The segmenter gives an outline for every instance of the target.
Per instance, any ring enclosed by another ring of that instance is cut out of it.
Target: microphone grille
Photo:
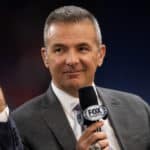
[[[83,110],[87,108],[89,106],[93,105],[97,105],[98,104],[97,99],[96,93],[95,92],[93,86],[87,86],[89,87],[84,87],[79,89],[79,98],[81,107]]]

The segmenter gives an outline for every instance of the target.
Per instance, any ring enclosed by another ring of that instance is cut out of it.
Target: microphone
[[[102,119],[106,119],[108,115],[108,113],[107,108],[103,105],[98,105],[98,102],[96,93],[93,87],[94,86],[89,86],[81,88],[79,90],[79,99],[82,111],[84,112],[82,112],[83,118],[83,123],[84,127],[87,127],[95,122],[96,122]]]

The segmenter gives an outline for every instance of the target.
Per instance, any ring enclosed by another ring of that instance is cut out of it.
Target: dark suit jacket
[[[47,92],[40,96],[35,98],[28,102],[23,105],[19,108],[13,113],[13,117],[15,120],[24,144],[26,150],[75,150],[76,141],[75,137],[66,117],[62,107],[57,98],[50,87]],[[100,97],[102,101],[108,109],[109,113],[109,118],[112,126],[114,130],[122,150],[150,150],[150,109],[148,105],[138,96],[123,92],[101,88],[97,88]]]
[[[0,123],[0,150],[23,150],[23,146],[21,142],[21,139],[16,128],[14,121],[10,118],[9,117],[9,121],[5,123]]]

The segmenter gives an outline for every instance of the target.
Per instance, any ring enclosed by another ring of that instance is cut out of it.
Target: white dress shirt
[[[7,122],[8,121],[9,113],[9,108],[7,107],[1,112],[0,113],[0,122]]]
[[[78,104],[79,104],[79,98],[74,97],[70,95],[64,91],[55,86],[53,82],[51,82],[52,88],[54,92],[61,104],[67,117],[71,127],[73,129],[75,124],[78,124],[79,126],[78,130],[73,130],[74,133],[76,137],[76,139],[80,139],[79,138],[81,135],[82,134],[81,127],[75,118],[75,116],[72,110],[73,110],[74,107]],[[107,136],[109,141],[109,145],[111,145],[111,148],[114,150],[120,150],[120,146],[119,145],[116,137],[114,133],[114,131],[108,119],[106,119],[105,121],[104,119],[104,124],[102,128],[100,129],[105,132]],[[97,95],[98,101],[98,102],[101,106],[101,102],[98,96],[95,85],[93,84],[94,89]],[[76,132],[78,133],[75,133]]]

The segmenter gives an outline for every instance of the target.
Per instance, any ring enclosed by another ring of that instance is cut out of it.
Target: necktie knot
[[[81,111],[81,107],[80,104],[78,104],[72,109],[75,111]]]

